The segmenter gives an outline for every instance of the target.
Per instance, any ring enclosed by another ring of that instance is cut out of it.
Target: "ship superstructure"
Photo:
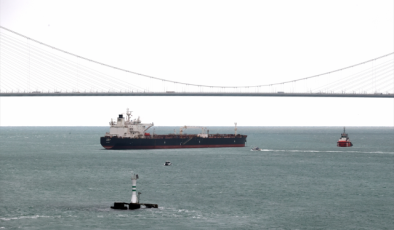
[[[155,125],[152,123],[141,123],[141,121],[139,117],[137,119],[131,120],[131,110],[130,112],[128,108],[126,114],[127,118],[125,119],[123,116],[123,114],[119,114],[119,117],[117,118],[117,122],[114,122],[112,118],[110,123],[109,121],[110,126],[110,130],[109,134],[107,131],[106,136],[111,137],[132,138],[144,138],[149,134],[145,132],[151,127]]]
[[[151,123],[142,123],[139,117],[137,119],[131,120],[131,111],[127,110],[126,114],[127,118],[123,117],[123,114],[120,114],[115,123],[111,118],[110,127],[110,131],[105,134],[105,136],[100,138],[101,145],[107,149],[153,149],[176,148],[201,148],[224,147],[245,147],[247,135],[243,135],[237,134],[237,127],[235,126],[234,134],[210,134],[206,127],[198,126],[182,126],[178,134],[158,135],[145,132],[155,124]],[[185,134],[183,133],[185,129],[190,129],[193,128],[201,129],[201,134]]]

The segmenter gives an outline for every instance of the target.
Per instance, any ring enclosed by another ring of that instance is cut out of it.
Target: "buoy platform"
[[[128,210],[126,209],[132,210],[141,208],[141,206],[145,206],[147,208],[158,208],[158,204],[139,203],[131,203],[119,202],[115,202],[113,206],[111,206],[111,209]]]

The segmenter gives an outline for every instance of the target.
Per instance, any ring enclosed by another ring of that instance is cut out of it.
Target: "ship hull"
[[[191,138],[182,138],[160,139],[151,138],[147,139],[118,138],[116,137],[108,138],[110,137],[101,137],[100,140],[102,146],[107,149],[168,149],[191,148],[209,148],[232,147],[245,147],[246,140],[246,136],[240,136],[242,137],[203,138],[197,137]]]
[[[337,144],[338,147],[351,147],[354,145],[349,141],[344,142],[346,141],[344,141],[340,142],[342,141],[338,141]]]

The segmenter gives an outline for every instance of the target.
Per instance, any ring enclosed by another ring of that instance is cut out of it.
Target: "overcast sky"
[[[38,0],[32,1],[10,0],[0,0],[0,25],[44,43],[90,59],[133,71],[169,80],[208,85],[255,85],[273,83],[316,75],[371,59],[394,51],[394,4],[392,0],[334,0],[228,1],[110,1]],[[344,98],[206,97],[49,97],[14,98],[1,97],[0,102],[0,126],[107,126],[110,120],[130,108],[135,116],[141,116],[142,122],[153,122],[158,126],[204,125],[209,126],[232,126],[235,121],[240,126],[394,126],[394,99]]]

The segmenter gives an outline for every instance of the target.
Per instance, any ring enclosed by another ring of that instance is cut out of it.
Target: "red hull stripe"
[[[245,147],[245,144],[228,144],[224,145],[172,145],[164,146],[166,145],[158,146],[103,146],[104,148],[109,149],[168,149],[187,148],[209,148],[228,147]]]
[[[347,141],[338,141],[337,144],[338,147],[352,147],[353,146],[351,142]]]

